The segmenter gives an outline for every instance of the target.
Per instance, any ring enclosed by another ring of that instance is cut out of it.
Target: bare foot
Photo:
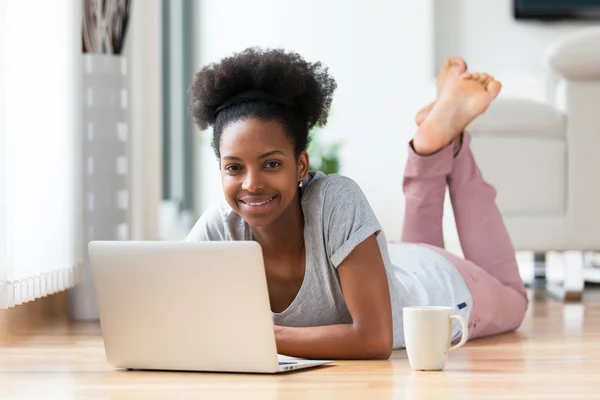
[[[420,125],[425,119],[435,104],[437,100],[432,102],[424,107],[416,114],[415,119],[417,126],[421,126]],[[481,73],[480,78],[484,81],[484,85],[486,85],[490,79],[494,79],[486,73]]]
[[[467,63],[460,57],[453,57],[446,60],[440,69],[438,76],[436,85],[437,87],[437,96],[439,97],[445,85],[448,81],[458,79],[459,76],[467,70]],[[419,126],[433,107],[436,101],[434,101],[419,111],[415,117],[416,123]]]
[[[422,155],[432,154],[452,142],[455,137],[459,135],[470,122],[485,111],[501,90],[501,83],[487,74],[472,73],[464,73],[457,79],[446,82],[437,100],[429,113],[421,124],[413,141],[413,146],[416,152]]]

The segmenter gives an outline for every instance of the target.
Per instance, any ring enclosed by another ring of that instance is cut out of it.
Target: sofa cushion
[[[545,140],[534,137],[518,137],[513,135],[509,136],[503,134],[478,137],[473,137],[472,144],[472,150],[485,180],[497,189],[497,204],[503,216],[552,216],[564,215],[566,210],[567,176],[567,155],[566,142],[559,140]]]
[[[566,115],[556,108],[543,103],[526,99],[512,98],[497,98],[490,106],[487,111],[470,123],[467,129],[474,137],[499,134],[522,137],[553,138],[565,140],[566,134]]]
[[[549,46],[546,52],[546,60],[550,68],[559,74],[570,80],[596,80],[600,79],[600,28],[594,28],[575,32],[562,38]]]

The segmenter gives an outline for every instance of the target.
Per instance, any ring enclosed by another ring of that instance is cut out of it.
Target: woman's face
[[[266,121],[255,118],[249,118],[227,125],[223,130],[220,141],[220,167],[223,190],[227,202],[251,227],[269,226],[279,219],[290,207],[295,205],[299,182],[305,178],[308,171],[308,156],[305,151],[296,159],[293,145],[289,140],[281,123],[277,121]]]

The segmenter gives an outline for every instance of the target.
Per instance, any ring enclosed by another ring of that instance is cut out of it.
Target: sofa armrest
[[[546,53],[546,61],[551,70],[569,80],[596,80],[600,81],[600,28],[587,29],[567,36],[549,46]]]
[[[473,136],[487,136],[499,134],[505,136],[528,137],[534,137],[542,139],[552,139],[565,141],[567,126],[567,115],[551,105],[528,99],[506,97],[502,97],[495,100],[484,113],[470,123],[467,129]]]

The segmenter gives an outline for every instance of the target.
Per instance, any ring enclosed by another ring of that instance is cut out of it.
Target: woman
[[[321,63],[308,63],[297,54],[278,50],[262,50],[251,48],[199,70],[190,88],[190,112],[200,129],[214,126],[213,146],[219,161],[226,204],[203,214],[188,236],[187,241],[226,240],[256,240],[262,247],[278,352],[291,356],[327,359],[388,359],[393,348],[403,348],[402,307],[417,305],[450,305],[469,321],[469,338],[515,330],[520,325],[529,302],[517,269],[514,250],[495,204],[495,190],[483,181],[469,147],[470,136],[462,131],[475,117],[484,112],[500,90],[501,84],[486,74],[468,74],[463,60],[451,59],[443,66],[438,81],[438,100],[417,114],[418,130],[410,145],[404,180],[406,211],[402,244],[388,243],[380,225],[360,188],[350,178],[310,171],[306,148],[311,127],[325,124],[336,83]],[[442,210],[446,186],[448,185],[465,260],[443,250]],[[453,327],[454,340],[462,335],[458,326]]]

